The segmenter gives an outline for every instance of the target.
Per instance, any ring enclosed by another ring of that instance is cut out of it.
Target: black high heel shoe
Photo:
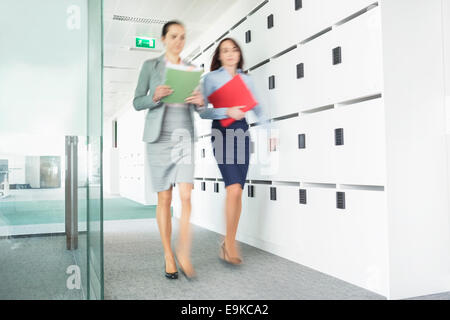
[[[165,277],[169,279],[178,279],[178,273],[177,271],[172,273],[168,273],[166,270],[166,263],[164,263],[164,267]]]

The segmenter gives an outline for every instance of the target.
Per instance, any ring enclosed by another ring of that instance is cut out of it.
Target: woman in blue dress
[[[212,141],[216,159],[226,187],[226,202],[225,206],[226,234],[220,250],[220,257],[225,261],[234,265],[242,264],[242,258],[235,240],[237,230],[242,207],[242,196],[250,159],[250,138],[248,130],[249,126],[245,117],[245,113],[240,109],[244,106],[237,106],[226,108],[208,108],[208,96],[226,83],[239,73],[258,102],[252,79],[242,71],[244,62],[241,49],[235,40],[226,37],[218,45],[213,56],[211,66],[211,72],[204,76],[202,86],[205,109],[199,113],[202,119],[212,119]],[[265,129],[269,129],[268,118],[259,103],[252,109]],[[220,119],[231,118],[236,120],[226,128],[221,125]],[[218,136],[221,143],[215,142]]]

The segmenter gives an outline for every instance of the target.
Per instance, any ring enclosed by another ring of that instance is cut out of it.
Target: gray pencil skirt
[[[146,143],[147,160],[149,166],[153,193],[170,189],[172,184],[182,182],[193,183],[194,175],[194,160],[193,123],[190,112],[187,106],[171,106],[167,105],[165,112],[160,135],[157,141],[150,143]]]

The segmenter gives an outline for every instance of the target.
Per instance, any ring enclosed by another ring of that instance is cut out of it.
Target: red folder
[[[208,98],[209,102],[213,104],[214,108],[218,108],[238,106],[244,106],[241,110],[245,112],[250,110],[255,107],[258,103],[245,83],[239,73],[224,85],[212,93]],[[225,119],[221,119],[220,122],[223,127],[227,127],[236,120],[232,118],[227,118]]]

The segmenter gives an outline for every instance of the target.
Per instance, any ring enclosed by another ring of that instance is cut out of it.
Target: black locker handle
[[[251,41],[251,30],[248,30],[245,34],[245,41],[246,43],[250,43]]]
[[[342,52],[341,47],[337,47],[332,50],[333,55],[333,65],[336,65],[342,63]]]
[[[214,185],[214,192],[218,193],[219,191],[219,183],[216,182]]]
[[[297,64],[296,68],[297,74],[297,79],[305,78],[304,77],[304,63],[301,63]]]
[[[344,133],[343,128],[339,128],[335,129],[335,146],[344,145]]]
[[[307,204],[307,198],[306,189],[299,189],[299,203],[302,204]]]
[[[336,207],[339,209],[345,209],[345,192],[337,192],[336,195]]]
[[[270,14],[267,18],[267,28],[270,29],[274,26],[274,18],[273,14]]]
[[[299,134],[298,137],[298,148],[301,149],[305,149],[306,147],[306,143],[305,138],[306,140],[305,134]]]
[[[296,11],[302,8],[302,0],[295,0],[295,9]]]
[[[271,90],[275,88],[275,76],[273,75],[269,77],[269,90]]]
[[[248,185],[248,197],[254,197],[254,186],[252,185]]]
[[[276,187],[271,187],[270,190],[270,200],[277,200],[276,193]]]

